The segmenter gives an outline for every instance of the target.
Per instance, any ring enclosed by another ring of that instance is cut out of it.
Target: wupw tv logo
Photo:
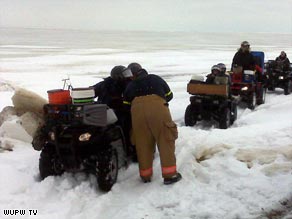
[[[32,209],[27,210],[23,209],[4,209],[3,211],[3,215],[6,216],[36,216],[38,214],[38,210]]]

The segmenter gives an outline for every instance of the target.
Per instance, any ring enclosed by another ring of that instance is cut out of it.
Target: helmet
[[[111,74],[110,74],[112,79],[117,80],[122,80],[124,78],[123,71],[125,71],[127,68],[125,66],[119,65],[120,66],[116,66],[111,70]]]
[[[219,66],[217,65],[213,65],[211,69],[211,72],[214,73],[216,73],[213,71],[217,71],[220,72],[221,70]]]
[[[142,66],[138,63],[130,63],[128,66],[128,70],[129,68],[132,72],[134,74],[138,73],[142,68]]]
[[[226,65],[223,63],[218,63],[217,65],[220,69],[220,71],[221,73],[225,73],[226,71]]]
[[[250,47],[250,43],[248,41],[244,41],[241,43],[241,47]]]

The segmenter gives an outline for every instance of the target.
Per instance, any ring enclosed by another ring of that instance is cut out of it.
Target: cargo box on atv
[[[187,88],[188,93],[192,94],[193,95],[216,95],[221,96],[228,97],[228,85],[223,85],[205,84],[201,83],[201,84],[192,83],[188,83]]]

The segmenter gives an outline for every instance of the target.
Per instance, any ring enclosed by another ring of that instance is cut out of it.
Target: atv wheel
[[[98,163],[98,174],[97,178],[98,184],[100,189],[104,191],[110,191],[112,187],[117,180],[118,174],[118,160],[117,151],[114,149],[110,149],[100,156]]]
[[[185,125],[188,126],[194,126],[196,124],[197,120],[196,116],[193,111],[192,109],[192,105],[188,105],[186,109],[184,118],[185,122]]]
[[[225,109],[221,118],[220,119],[219,124],[219,128],[222,129],[227,129],[231,124],[231,113],[229,108],[225,108]]]
[[[291,93],[292,89],[292,82],[290,79],[286,84],[285,88],[284,89],[284,93],[285,95],[289,95]]]
[[[231,126],[237,118],[237,105],[236,104],[232,104],[231,115]]]
[[[262,86],[260,93],[260,98],[257,102],[258,105],[263,104],[265,103],[266,93],[266,88],[263,88]]]
[[[42,151],[41,152],[39,162],[39,168],[41,179],[43,179],[49,176],[60,175],[64,172],[64,171],[60,162],[59,159],[57,159],[55,151],[52,145],[45,145]]]
[[[256,93],[257,92],[253,92],[249,99],[248,104],[248,108],[252,110],[254,110],[256,105],[257,100]]]

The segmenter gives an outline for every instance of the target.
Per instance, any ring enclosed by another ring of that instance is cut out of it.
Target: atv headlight
[[[283,76],[279,76],[279,80],[283,80],[285,78]]]
[[[55,133],[53,132],[49,132],[48,134],[50,139],[53,141],[55,141],[56,137],[55,138]]]
[[[215,104],[219,104],[219,101],[218,100],[214,100],[213,103]]]
[[[248,87],[246,86],[240,89],[243,91],[247,91],[248,89]]]
[[[84,142],[85,141],[89,141],[90,140],[91,134],[87,132],[88,133],[81,134],[79,137],[79,141]]]
[[[196,99],[195,102],[200,103],[203,101],[200,99]]]

